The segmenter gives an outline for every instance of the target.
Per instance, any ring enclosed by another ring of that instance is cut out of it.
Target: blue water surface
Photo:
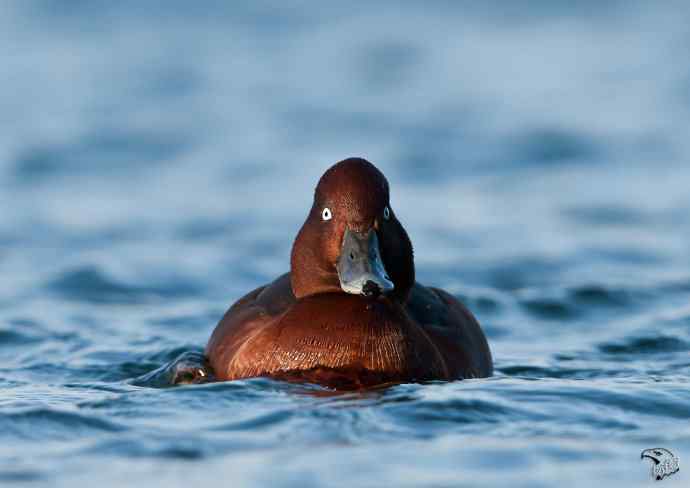
[[[665,446],[679,456],[681,470],[663,486],[690,486],[690,294],[690,8],[687,2],[603,1],[359,2],[14,1],[0,7],[0,486],[149,486],[497,486],[647,486],[651,481],[642,449]],[[494,354],[497,374],[489,379],[393,387],[369,392],[335,394],[310,385],[290,385],[263,379],[170,388],[168,365],[182,353],[200,353],[219,318],[235,299],[287,270],[291,243],[308,210],[317,178],[330,164],[349,156],[366,156],[383,170],[392,185],[392,205],[413,239],[419,281],[445,288],[463,300],[483,324]]]

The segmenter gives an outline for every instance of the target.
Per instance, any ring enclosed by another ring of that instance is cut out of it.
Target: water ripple
[[[99,417],[89,416],[78,412],[59,410],[51,408],[32,408],[18,411],[6,411],[0,414],[1,435],[6,438],[18,437],[23,439],[46,440],[50,439],[55,440],[70,439],[77,435],[86,436],[94,435],[97,431],[111,433],[125,431],[126,427]],[[41,430],[32,430],[30,426],[41,425]]]
[[[601,344],[598,349],[606,354],[615,355],[649,355],[672,352],[686,352],[690,351],[690,342],[681,339],[676,337],[663,335],[649,335],[649,336],[629,338],[621,342],[612,342]]]
[[[99,304],[137,304],[153,299],[161,299],[178,298],[197,293],[199,291],[187,283],[176,282],[168,285],[148,286],[134,285],[123,283],[109,277],[97,267],[88,266],[64,272],[47,286],[51,291],[68,300],[84,301]]]

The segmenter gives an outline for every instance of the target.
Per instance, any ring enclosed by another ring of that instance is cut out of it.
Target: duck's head
[[[326,171],[317,185],[312,208],[294,243],[291,258],[291,282],[294,294],[298,298],[321,293],[346,293],[375,297],[381,294],[402,301],[406,299],[414,282],[414,267],[412,246],[406,232],[396,217],[389,200],[389,185],[384,175],[373,165],[364,159],[351,158],[339,162]]]

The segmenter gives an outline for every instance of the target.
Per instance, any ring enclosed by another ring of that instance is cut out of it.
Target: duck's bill
[[[375,296],[394,290],[394,285],[387,274],[381,257],[377,235],[373,228],[363,234],[346,229],[340,255],[336,266],[342,290],[348,293],[369,296]]]

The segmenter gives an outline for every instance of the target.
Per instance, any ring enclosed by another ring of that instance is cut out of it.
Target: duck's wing
[[[471,312],[456,298],[439,288],[427,287],[415,282],[406,305],[406,311],[415,322],[427,333],[442,355],[451,377],[456,378],[481,377],[491,376],[493,372],[493,365],[492,356],[485,336],[479,324]]]
[[[280,318],[296,300],[290,282],[290,274],[286,273],[267,285],[257,288],[234,303],[217,325],[206,347],[205,353],[212,367],[216,377],[221,380],[234,379],[233,369],[234,367],[233,358],[237,356],[240,349],[249,339],[280,319]]]

